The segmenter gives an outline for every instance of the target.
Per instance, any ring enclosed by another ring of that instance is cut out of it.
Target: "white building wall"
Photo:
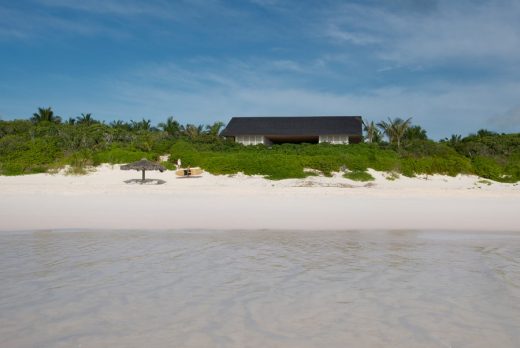
[[[323,136],[319,136],[319,143],[342,144],[349,144],[349,137],[346,135],[321,135]]]
[[[252,145],[265,144],[265,137],[260,135],[240,135],[235,137],[235,142],[240,143],[244,145]]]

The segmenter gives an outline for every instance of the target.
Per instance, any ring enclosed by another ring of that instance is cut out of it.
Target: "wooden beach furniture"
[[[202,173],[203,172],[201,168],[197,167],[193,167],[195,168],[183,168],[179,169],[175,172],[177,176],[181,177],[185,177],[200,176]]]

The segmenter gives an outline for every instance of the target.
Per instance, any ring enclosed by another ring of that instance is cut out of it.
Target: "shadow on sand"
[[[147,179],[143,180],[139,179],[130,179],[130,180],[123,181],[128,184],[132,184],[149,185],[158,185],[165,184],[166,182],[166,181],[158,179]]]

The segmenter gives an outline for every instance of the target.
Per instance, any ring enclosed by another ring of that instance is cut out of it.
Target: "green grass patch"
[[[390,181],[394,181],[398,179],[399,179],[400,176],[399,173],[393,171],[386,174],[385,178]]]
[[[365,171],[351,171],[345,174],[342,176],[350,180],[363,182],[372,181],[376,179],[369,173]]]
[[[137,161],[143,158],[146,158],[150,160],[155,160],[158,158],[158,154],[138,150],[121,148],[117,147],[113,147],[113,148],[106,150],[94,153],[92,156],[92,160],[94,165],[98,165],[103,163],[116,164],[128,163]]]

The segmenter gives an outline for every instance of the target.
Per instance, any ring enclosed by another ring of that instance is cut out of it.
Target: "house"
[[[362,139],[362,121],[361,116],[308,116],[306,117],[233,117],[230,121],[225,129],[221,132],[222,136],[233,138],[237,142],[246,145],[253,145],[262,144],[267,145],[285,143],[321,143],[342,144],[359,143]]]

